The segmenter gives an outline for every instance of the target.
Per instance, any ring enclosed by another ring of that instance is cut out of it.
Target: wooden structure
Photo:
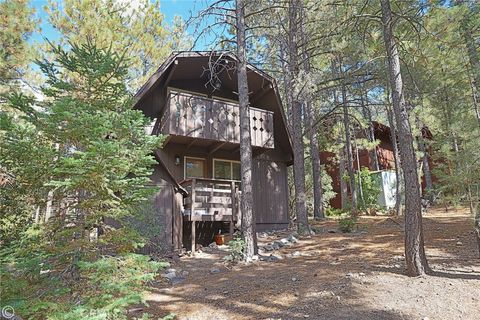
[[[372,150],[362,149],[354,150],[353,155],[353,166],[355,171],[363,168],[367,168],[371,171],[395,171],[395,163],[393,147],[391,136],[390,127],[389,127],[373,120],[372,125],[373,138],[378,141],[378,145]],[[330,204],[333,208],[342,209],[342,203],[340,181],[340,173],[338,160],[335,159],[335,154],[323,150],[320,154],[322,163],[326,165],[327,170],[333,181],[333,191],[337,193],[334,198],[330,200]],[[433,139],[429,130],[425,128],[421,134],[427,139]],[[361,131],[356,134],[357,138],[363,138],[367,139],[367,134]],[[422,176],[422,188],[425,189],[425,182]],[[430,169],[433,165],[430,157],[429,159]]]
[[[146,130],[150,134],[161,134],[167,136],[163,147],[155,151],[157,162],[151,180],[160,188],[155,198],[155,214],[161,216],[165,226],[162,237],[164,244],[175,250],[194,248],[196,243],[209,244],[218,232],[229,233],[240,226],[241,218],[240,201],[241,197],[240,186],[239,108],[237,95],[236,58],[231,53],[205,52],[179,52],[171,55],[136,94],[135,108],[140,110],[153,121]],[[284,114],[275,80],[249,64],[248,69],[248,83],[250,94],[250,124],[253,159],[254,193],[254,210],[257,230],[281,229],[288,227],[288,200],[287,167],[292,164],[293,154]]]

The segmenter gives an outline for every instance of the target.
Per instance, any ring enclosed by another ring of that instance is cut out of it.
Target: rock
[[[177,276],[176,273],[177,272],[172,272],[168,273],[165,273],[161,275],[163,277],[170,281]]]
[[[272,255],[268,257],[268,261],[271,262],[275,262],[281,259],[282,258],[280,258],[276,256]]]
[[[400,261],[404,259],[405,258],[401,255],[397,255],[397,256],[392,257],[393,260]]]
[[[326,232],[331,233],[336,233],[337,231],[333,229],[330,229]]]
[[[213,249],[217,249],[218,247],[218,245],[214,242],[213,242],[209,244],[208,247]]]
[[[273,249],[276,250],[280,249],[280,245],[276,242],[275,241],[272,245]]]
[[[172,268],[167,268],[166,270],[165,268],[165,273],[175,273],[176,271],[176,269]]]
[[[294,257],[297,257],[301,255],[302,254],[298,251],[296,251],[292,253],[293,258]]]
[[[294,282],[298,280],[296,277],[293,277],[290,279]]]
[[[292,234],[290,234],[287,238],[288,241],[292,243],[297,243],[298,241],[298,239]]]
[[[264,251],[273,251],[274,249],[275,248],[271,245],[265,245],[263,248]]]
[[[264,232],[260,232],[258,235],[258,238],[267,238],[268,237],[268,233]]]
[[[174,285],[177,284],[184,282],[186,279],[183,277],[174,277],[170,279],[169,280],[170,284]]]
[[[185,270],[184,270],[181,272],[181,276],[185,278],[186,277],[189,275],[189,272]]]
[[[288,245],[290,241],[286,238],[283,238],[279,240],[283,245]]]
[[[355,275],[352,273],[348,273],[347,272],[346,277],[352,277]]]
[[[285,245],[283,242],[279,241],[275,241],[274,244],[275,245],[279,247],[280,248],[284,247]]]
[[[456,244],[457,246],[461,246],[464,244],[460,241],[457,241]]]
[[[357,274],[360,276],[365,276],[365,273],[361,272]]]
[[[211,274],[215,274],[220,272],[220,269],[216,267],[214,267],[210,269],[209,272]]]
[[[143,311],[143,308],[139,307],[140,308],[133,308],[128,310],[127,313],[133,313]]]
[[[394,267],[398,269],[402,267],[398,264],[395,264]]]
[[[307,313],[306,315],[305,313],[304,318],[309,318],[310,317]]]

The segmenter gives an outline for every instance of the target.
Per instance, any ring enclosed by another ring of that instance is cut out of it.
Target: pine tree
[[[106,226],[107,218],[119,221],[135,213],[135,206],[149,199],[156,190],[148,185],[154,159],[151,152],[161,144],[161,137],[145,135],[145,127],[150,122],[140,111],[132,109],[132,101],[124,83],[129,69],[124,58],[108,50],[98,49],[89,41],[82,45],[71,44],[68,51],[60,47],[53,47],[54,61],[45,60],[38,63],[47,81],[42,89],[45,100],[37,101],[22,94],[11,93],[7,96],[9,108],[16,111],[2,114],[3,131],[0,143],[0,166],[13,176],[6,188],[0,188],[2,207],[8,209],[1,222],[23,215],[26,226],[16,230],[17,235],[12,235],[0,254],[2,265],[8,262],[9,272],[1,269],[3,299],[21,314],[35,318],[58,317],[77,319],[95,316],[99,319],[124,319],[124,310],[129,304],[140,302],[144,283],[151,280],[159,264],[132,253],[144,240],[127,225],[116,229]],[[52,202],[50,219],[32,219],[44,212],[48,201]],[[15,121],[21,116],[22,122]]]
[[[27,41],[32,32],[36,30],[36,20],[33,16],[34,11],[29,6],[29,1],[25,0],[5,0],[0,3],[0,94],[7,92],[8,88],[14,86],[18,87],[22,78],[23,78],[28,69],[28,65],[33,57],[33,48]]]
[[[49,15],[49,23],[61,33],[60,43],[64,46],[68,43],[82,44],[89,40],[94,42],[97,47],[108,48],[118,53],[125,51],[126,56],[130,61],[127,80],[129,90],[134,93],[148,78],[173,50],[186,49],[189,43],[188,38],[183,36],[185,27],[180,18],[176,17],[172,30],[168,27],[160,10],[160,5],[158,1],[152,2],[145,0],[135,2],[108,0],[67,0],[60,4],[52,1],[46,9]]]

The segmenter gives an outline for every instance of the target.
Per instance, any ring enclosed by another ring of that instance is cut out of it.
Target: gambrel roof
[[[166,60],[138,91],[134,96],[136,109],[140,106],[147,116],[154,118],[160,114],[165,103],[149,103],[147,108],[141,101],[146,100],[156,88],[164,89],[169,86],[175,87],[179,85],[189,86],[191,91],[215,96],[221,94],[223,98],[238,101],[237,93],[238,89],[236,72],[235,68],[237,59],[235,55],[229,52],[207,51],[184,51],[172,53]],[[275,143],[280,145],[282,150],[293,158],[293,153],[290,135],[287,128],[287,124],[277,85],[274,78],[249,63],[247,69],[247,75],[250,97],[250,105],[274,112],[274,121]],[[220,60],[226,68],[220,68],[215,75],[216,80],[222,88],[221,92],[212,84],[210,70],[211,66]]]

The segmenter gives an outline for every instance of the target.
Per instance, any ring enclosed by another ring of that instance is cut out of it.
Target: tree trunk
[[[348,200],[348,189],[347,184],[344,178],[345,176],[345,148],[342,148],[340,152],[339,159],[339,179],[340,183],[341,199],[341,205],[342,209],[346,209],[348,206],[349,201]],[[342,143],[341,139],[338,143]]]
[[[392,99],[399,137],[400,153],[405,183],[405,248],[406,270],[408,276],[418,276],[427,273],[429,269],[424,249],[424,243],[421,208],[421,199],[415,153],[413,142],[413,137],[404,95],[399,55],[396,41],[394,37],[392,14],[389,0],[381,0],[383,31],[388,61],[390,82],[392,90]]]
[[[289,52],[288,77],[289,82],[287,94],[291,112],[292,120],[292,134],[294,158],[294,175],[295,195],[296,205],[295,203],[297,222],[297,226],[299,234],[310,233],[307,214],[306,205],[305,176],[303,135],[302,104],[295,90],[295,83],[294,79],[298,76],[299,67],[298,62],[297,40],[298,36],[297,23],[299,5],[298,0],[290,0],[289,5],[289,21],[288,48]]]
[[[362,108],[368,120],[369,125],[368,128],[368,137],[370,142],[375,142],[375,134],[372,117],[371,112],[367,105],[364,104],[364,100],[363,95],[361,98]],[[373,166],[373,170],[377,171],[380,170],[377,153],[377,148],[376,146],[371,150],[369,152],[371,162],[372,160]]]
[[[307,129],[309,132],[310,148],[312,167],[312,171],[314,194],[314,208],[313,213],[315,219],[320,220],[325,218],[323,203],[323,191],[321,166],[320,151],[318,143],[317,128],[312,124],[314,117],[314,113],[311,106],[308,101],[306,105],[307,113],[308,123],[309,128]]]
[[[244,0],[236,0],[237,54],[238,63],[237,68],[238,87],[239,99],[240,133],[240,149],[241,171],[241,182],[242,196],[241,200],[242,220],[242,231],[246,246],[245,253],[245,260],[250,261],[256,252],[255,216],[253,210],[252,173],[252,153],[251,142],[250,119],[247,75],[246,54],[245,25],[245,5]]]
[[[480,257],[480,205],[477,199],[477,202],[475,206],[475,213],[474,222],[475,230],[477,241],[478,248],[479,254],[479,259]]]
[[[395,205],[395,211],[397,216],[401,214],[400,210],[401,208],[401,199],[402,195],[401,188],[401,179],[402,181],[401,172],[401,167],[399,159],[398,145],[397,138],[397,132],[393,113],[390,107],[387,106],[387,115],[390,128],[390,136],[392,144],[395,167],[396,186]]]
[[[354,215],[357,214],[357,195],[355,179],[355,175],[353,165],[353,160],[351,139],[350,124],[348,109],[346,102],[347,97],[345,85],[342,83],[342,95],[343,117],[343,122],[345,130],[346,155],[347,165],[347,170],[349,177],[349,185],[351,197],[352,212]]]
[[[479,59],[476,46],[475,41],[472,35],[472,31],[469,25],[471,12],[464,14],[461,24],[461,33],[464,40],[468,55],[471,72],[471,81],[470,83],[472,91],[473,104],[475,113],[477,120],[480,125],[480,113],[478,104],[480,100],[479,92],[480,78],[480,59]],[[456,3],[457,5],[461,5],[465,2],[462,0],[457,0]]]
[[[314,202],[313,209],[313,215],[316,220],[320,220],[325,218],[323,203],[323,190],[321,172],[321,163],[319,145],[315,113],[312,104],[311,99],[308,92],[305,101],[305,109],[306,115],[305,119],[306,127],[305,129],[308,133],[310,152],[312,170]],[[306,49],[306,45],[307,41],[304,28],[305,24],[301,23],[301,30],[302,50],[302,54],[304,62],[304,69],[307,74],[311,73],[310,57]],[[302,5],[302,19],[304,16],[304,9]]]
[[[429,160],[429,158],[424,139],[421,135],[418,142],[419,150],[419,151],[423,153],[422,160],[422,166],[425,182],[425,190],[427,197],[431,203],[433,200],[433,196],[432,194],[433,186],[431,173],[428,158]]]

